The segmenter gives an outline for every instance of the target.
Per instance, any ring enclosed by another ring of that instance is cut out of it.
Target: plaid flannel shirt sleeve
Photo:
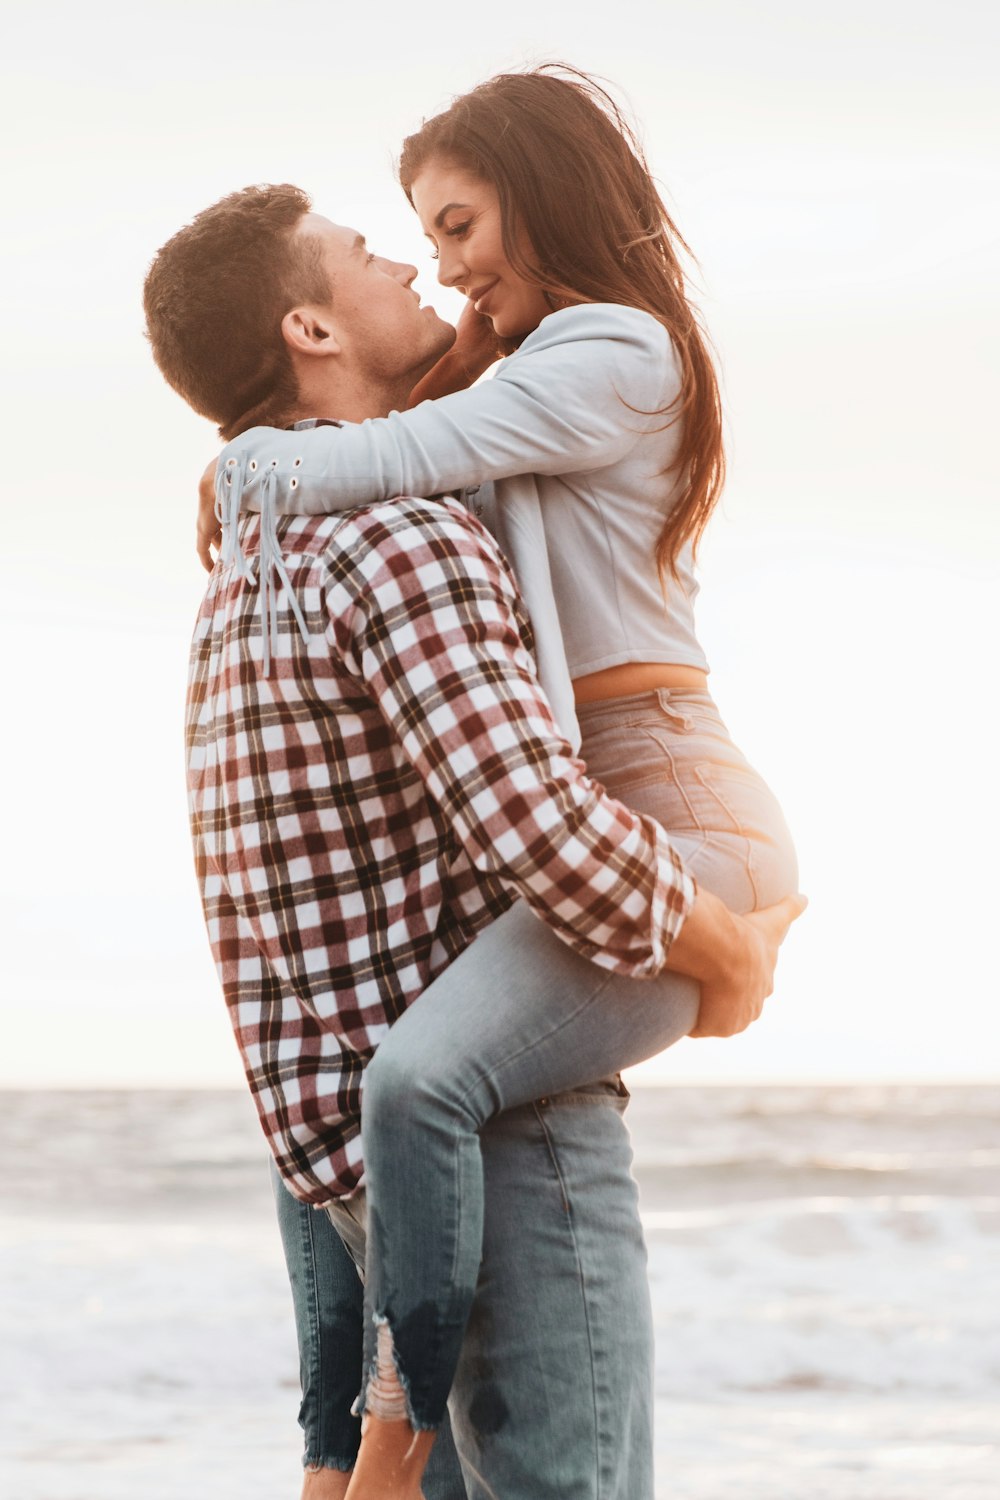
[[[658,973],[695,897],[695,886],[661,826],[609,797],[590,779],[557,728],[521,631],[517,591],[491,537],[471,517],[442,505],[430,525],[397,527],[371,551],[371,572],[350,616],[347,664],[362,679],[458,841],[477,869],[495,876],[519,893],[565,942],[599,966],[636,978]]]

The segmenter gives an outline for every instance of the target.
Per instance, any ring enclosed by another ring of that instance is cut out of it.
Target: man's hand
[[[805,897],[788,898],[776,906],[734,919],[744,940],[745,960],[739,972],[714,981],[703,981],[697,1024],[688,1035],[695,1038],[732,1036],[744,1030],[761,1015],[765,1001],[772,993],[778,952],[791,924],[806,907]]]
[[[792,922],[798,918],[808,905],[805,896],[790,897],[767,909],[744,916],[737,915],[704,890],[700,889],[694,906],[669,952],[668,967],[698,978],[701,985],[701,1001],[697,1023],[689,1034],[692,1038],[732,1036],[746,1029],[761,1013],[766,998],[772,993],[778,952]]]
[[[215,481],[217,461],[214,457],[203,473],[199,485],[199,499],[196,543],[198,556],[206,571],[211,572],[214,566],[213,546],[217,551],[221,544],[221,528],[215,513]]]

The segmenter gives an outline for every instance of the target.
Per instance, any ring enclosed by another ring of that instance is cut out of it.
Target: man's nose
[[[408,289],[419,274],[416,267],[407,263],[392,263],[393,275]]]

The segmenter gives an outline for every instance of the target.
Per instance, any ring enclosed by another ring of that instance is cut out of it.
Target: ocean
[[[1000,1484],[1000,1088],[963,1085],[763,1086],[637,1087],[629,1110],[649,1253],[657,1336],[657,1500],[939,1500],[998,1500]],[[0,1094],[0,1500],[297,1500],[300,1481],[294,1334],[261,1137],[249,1098],[240,1092],[124,1091]]]

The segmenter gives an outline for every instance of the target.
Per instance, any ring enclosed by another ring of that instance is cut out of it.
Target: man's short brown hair
[[[285,313],[300,302],[329,302],[332,293],[317,239],[295,236],[295,229],[311,208],[311,199],[294,184],[263,184],[234,192],[200,213],[157,252],[143,285],[146,330],[156,362],[167,381],[195,410],[217,422],[224,439],[260,422],[280,425],[297,402],[297,382],[280,326]]]

